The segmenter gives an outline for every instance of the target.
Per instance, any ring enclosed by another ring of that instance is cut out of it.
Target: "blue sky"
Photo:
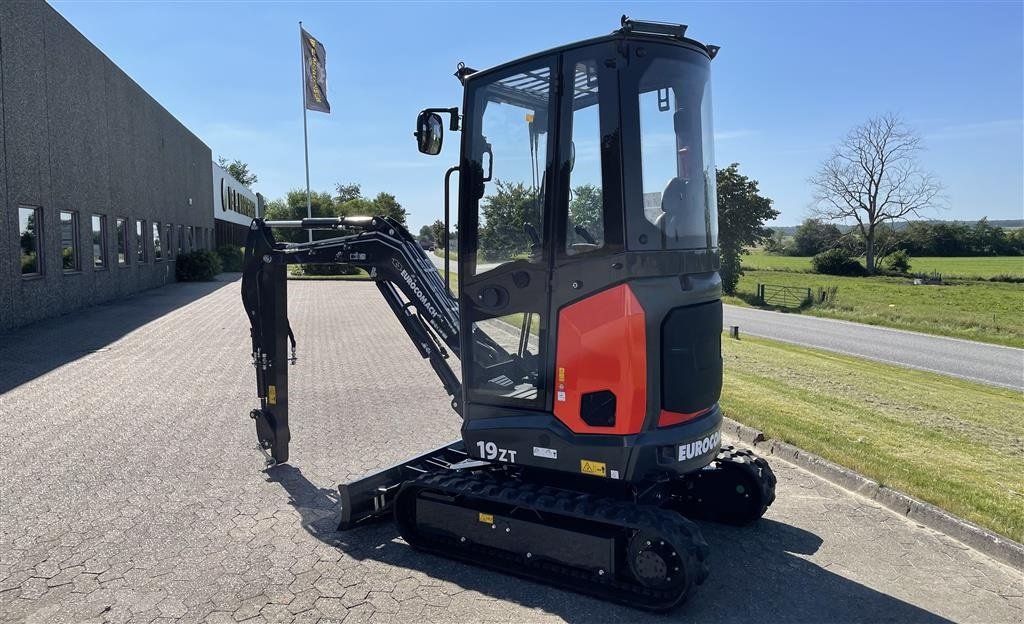
[[[619,15],[689,24],[689,36],[723,46],[713,65],[716,160],[721,167],[735,160],[782,212],[778,224],[796,224],[806,216],[812,192],[806,180],[847,130],[879,112],[898,111],[924,136],[927,149],[921,160],[946,186],[946,208],[930,215],[941,219],[1024,219],[1024,2],[806,3],[397,3],[53,2],[55,8],[219,155],[245,160],[261,179],[255,188],[272,199],[304,184],[301,102],[297,23],[300,19],[327,47],[331,115],[309,112],[312,188],[331,191],[336,182],[360,182],[365,194],[392,191],[411,214],[410,223],[416,228],[441,216],[443,172],[457,159],[452,135],[438,158],[418,154],[412,135],[416,113],[423,107],[461,105],[460,85],[452,74],[459,60],[480,69],[538,50],[605,33],[617,28]]]

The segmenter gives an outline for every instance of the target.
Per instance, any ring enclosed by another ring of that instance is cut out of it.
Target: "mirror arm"
[[[444,113],[450,115],[450,123],[449,127],[451,131],[458,131],[460,128],[459,119],[460,119],[458,107],[454,107],[450,108],[428,108],[421,111],[424,113]]]

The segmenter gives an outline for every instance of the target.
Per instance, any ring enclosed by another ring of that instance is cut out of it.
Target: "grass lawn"
[[[458,258],[458,253],[453,250],[449,250],[449,258],[452,263],[457,262]],[[437,248],[432,252],[436,257],[444,258],[444,250],[441,248]]]
[[[741,341],[724,339],[725,383],[721,405],[728,416],[899,490],[929,502],[1020,542],[1024,540],[1024,400],[1019,393],[939,375],[759,339],[745,338]]]
[[[985,279],[998,275],[1008,275],[1024,277],[1024,256],[1001,256],[997,257],[911,257],[911,273],[930,273],[934,271],[940,273],[945,277]],[[761,270],[811,272],[811,257],[796,257],[773,255],[757,251],[743,257],[743,266]]]

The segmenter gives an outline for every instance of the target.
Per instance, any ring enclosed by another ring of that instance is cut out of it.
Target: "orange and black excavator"
[[[457,296],[404,226],[388,217],[309,218],[296,221],[253,220],[246,248],[242,292],[251,330],[260,407],[252,411],[259,444],[276,463],[288,460],[288,370],[296,345],[287,318],[287,265],[343,263],[366,269],[415,345],[437,374],[463,421],[461,440],[341,486],[341,531],[389,516],[412,547],[649,610],[667,610],[681,603],[708,574],[708,547],[694,519],[743,524],[759,519],[774,499],[775,478],[767,462],[748,451],[721,446],[722,316],[709,67],[719,48],[688,39],[682,25],[624,19],[613,34],[560,47],[481,71],[460,65],[456,74],[465,89],[462,108],[425,109],[418,117],[415,135],[420,153],[435,155],[442,150],[444,127],[462,132],[458,163],[445,176],[445,231],[449,231],[448,185],[458,172]],[[273,229],[336,230],[336,235],[304,243],[278,242]],[[462,370],[457,376],[450,365],[453,355]]]

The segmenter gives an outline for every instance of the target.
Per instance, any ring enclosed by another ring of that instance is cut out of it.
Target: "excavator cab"
[[[541,53],[482,72],[462,67],[457,74],[464,85],[459,162],[458,255],[460,334],[468,339],[462,351],[464,437],[471,456],[492,460],[503,455],[539,468],[578,473],[587,465],[592,474],[629,481],[663,471],[687,473],[709,462],[718,452],[721,314],[709,64],[718,49],[684,38],[685,27],[625,20],[619,33]],[[438,108],[422,112],[417,135],[426,154],[441,145],[442,123],[423,124]],[[704,452],[680,454],[679,447],[698,443]]]
[[[709,70],[718,49],[685,37],[686,26],[624,19],[616,32],[479,71],[460,65],[456,75],[465,87],[462,108],[426,108],[416,120],[418,151],[432,156],[443,152],[446,114],[449,131],[460,131],[458,162],[445,175],[445,226],[450,232],[449,183],[458,172],[458,286],[455,294],[403,224],[385,216],[310,218],[291,221],[253,220],[246,247],[241,294],[251,326],[259,408],[252,410],[258,442],[273,463],[289,460],[288,369],[296,360],[296,339],[287,320],[287,264],[343,263],[365,268],[419,353],[429,362],[463,421],[459,440],[340,486],[340,530],[390,516],[410,546],[645,609],[666,610],[680,604],[707,575],[707,547],[693,518],[741,524],[759,519],[774,499],[775,478],[767,463],[750,452],[721,446],[722,313]],[[336,236],[296,243],[278,241],[275,229],[335,230]],[[452,264],[445,244],[444,275]]]

